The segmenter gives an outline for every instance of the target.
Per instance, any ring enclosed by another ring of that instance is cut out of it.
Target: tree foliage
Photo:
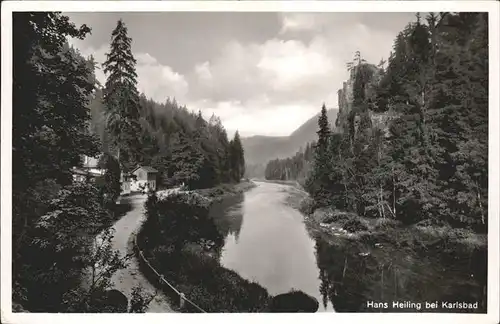
[[[229,161],[231,173],[231,178],[235,181],[239,182],[245,173],[245,168],[244,151],[238,131],[235,132],[234,138],[230,141],[229,146]]]
[[[121,18],[112,33],[111,37],[110,52],[106,54],[107,58],[103,65],[107,78],[103,94],[103,99],[107,114],[107,127],[111,136],[111,141],[117,152],[119,162],[123,165],[126,170],[132,169],[139,160],[140,150],[139,136],[141,128],[139,122],[140,112],[139,93],[137,89],[137,76],[135,68],[136,61],[133,55],[131,47],[132,40],[127,34],[127,28]]]
[[[290,158],[282,159],[277,159],[269,161],[265,170],[265,178],[269,180],[296,180],[303,184],[312,166],[314,155],[314,147],[315,143],[307,143],[305,149],[296,153],[296,155]]]
[[[150,195],[146,204],[147,214],[146,212],[147,219],[144,230],[147,236],[149,247],[155,247],[161,245],[165,245],[171,247],[173,253],[180,253],[183,248],[189,243],[198,244],[208,248],[219,249],[222,247],[224,240],[217,228],[213,220],[209,215],[209,209],[210,204],[206,197],[192,193],[188,194],[182,193],[177,194],[172,194],[162,199],[158,199],[154,193]]]
[[[35,228],[41,216],[51,211],[50,201],[57,197],[60,188],[71,183],[71,169],[81,163],[80,156],[84,154],[94,156],[97,152],[97,141],[88,131],[88,124],[90,116],[87,105],[95,85],[93,71],[90,64],[68,45],[66,37],[74,37],[82,39],[91,30],[85,25],[78,28],[66,17],[54,12],[48,13],[43,12],[31,13],[26,12],[13,14],[13,26],[15,33],[13,44],[13,177],[13,264],[14,299],[23,301],[37,289],[26,280],[42,281],[53,280],[36,265],[32,273],[23,266],[31,263],[31,247],[38,239]],[[57,303],[57,299],[51,300],[45,299],[45,303]],[[57,286],[64,287],[62,282]]]
[[[101,190],[101,194],[103,198],[103,202],[106,206],[110,206],[114,205],[118,198],[121,192],[121,173],[119,163],[112,155],[106,153],[101,156],[98,166],[104,169],[104,175],[97,179],[97,185]]]
[[[140,108],[139,124],[141,128],[138,134],[141,150],[138,156],[137,164],[150,165],[159,171],[157,180],[159,187],[167,187],[179,185],[183,182],[193,189],[212,187],[222,183],[239,182],[244,172],[244,153],[239,136],[235,139],[229,140],[227,133],[219,117],[213,116],[206,121],[200,113],[191,112],[184,106],[179,105],[175,99],[169,98],[163,103],[158,103],[141,94],[139,98]],[[106,130],[105,123],[101,113],[104,109],[103,105],[95,99],[92,103],[96,107],[93,113],[93,128],[101,139],[103,150],[114,153],[106,148],[112,147],[111,134]]]
[[[357,59],[349,65],[353,98],[351,105],[341,108],[337,122],[343,131],[338,134],[328,134],[328,128],[320,117],[314,167],[310,175],[307,188],[319,206],[325,204],[341,209],[346,209],[367,217],[395,218],[409,224],[429,219],[433,222],[447,222],[455,226],[486,230],[487,216],[488,56],[487,14],[478,13],[443,13],[439,18],[434,14],[428,14],[425,24],[418,14],[417,21],[408,25],[397,37],[386,68],[383,64],[377,67]]]
[[[99,143],[91,122],[91,112],[96,109],[88,104],[101,97],[94,71],[95,63],[92,57],[85,59],[74,49],[68,45],[67,37],[83,39],[91,30],[86,26],[77,27],[65,16],[56,12],[25,12],[13,14],[14,41],[13,46],[13,198],[13,304],[21,305],[24,310],[43,312],[77,312],[106,311],[95,296],[104,296],[110,285],[109,279],[123,264],[124,260],[113,251],[111,243],[112,234],[101,234],[101,244],[92,246],[98,234],[111,225],[113,217],[104,199],[104,191],[111,199],[119,193],[116,180],[119,170],[110,158],[108,162],[104,190],[99,190],[94,184],[73,182],[72,170],[82,164],[81,155],[98,156]],[[87,270],[94,268],[99,264],[98,274],[90,287],[84,288],[82,282]]]

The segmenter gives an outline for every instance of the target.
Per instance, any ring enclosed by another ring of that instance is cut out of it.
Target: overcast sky
[[[167,13],[96,13],[65,13],[77,24],[86,24],[92,28],[92,34],[82,41],[76,40],[72,43],[86,56],[92,54],[100,64],[109,50],[110,35],[120,17],[124,20],[132,41],[132,49],[137,60],[138,89],[158,102],[163,102],[169,96],[177,98],[178,102],[194,110],[201,110],[206,118],[213,113],[219,116],[230,134],[238,129],[243,136],[256,135],[287,135],[320,110],[323,101],[330,108],[337,108],[337,91],[347,77],[346,65],[353,57],[357,49],[368,62],[378,63],[380,59],[388,57],[394,39],[407,23],[415,19],[415,13],[219,13],[198,12]],[[104,73],[98,70],[98,77],[104,84]]]

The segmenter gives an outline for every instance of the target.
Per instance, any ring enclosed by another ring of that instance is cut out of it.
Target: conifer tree
[[[327,189],[329,185],[330,168],[330,159],[329,154],[330,150],[329,145],[330,132],[331,134],[325,103],[322,106],[320,115],[318,121],[319,130],[317,131],[318,139],[314,148],[314,171],[311,177],[308,181],[308,190],[313,196],[318,204],[319,205],[324,205],[328,203],[328,198],[329,194]]]
[[[229,155],[231,165],[232,177],[233,181],[239,182],[243,176],[245,172],[245,164],[243,147],[241,141],[238,131],[236,131],[234,137],[230,143],[230,157]]]
[[[135,68],[136,62],[132,52],[131,45],[132,40],[127,34],[127,28],[121,18],[112,33],[111,37],[110,52],[106,54],[107,58],[103,65],[107,78],[104,90],[104,101],[107,111],[107,127],[112,136],[112,141],[120,164],[127,170],[132,168],[140,159],[140,146],[139,137],[141,133],[141,128],[139,122],[140,113],[139,94],[136,87],[137,83],[137,76]]]
[[[104,205],[108,207],[112,206],[118,198],[121,192],[120,175],[120,168],[117,160],[111,155],[107,153],[104,153],[101,158],[99,162],[99,167],[105,170],[105,174],[99,178],[97,183],[100,187],[103,198]]]

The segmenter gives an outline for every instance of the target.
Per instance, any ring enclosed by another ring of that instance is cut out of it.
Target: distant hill
[[[265,164],[272,159],[290,157],[294,155],[301,147],[305,147],[306,143],[316,140],[317,136],[318,122],[319,113],[313,116],[292,133],[288,136],[264,136],[258,135],[250,137],[242,138],[242,142],[245,152],[245,160],[248,166],[250,177],[259,177],[262,170],[262,177]],[[327,112],[330,125],[333,126],[339,109],[329,109]]]

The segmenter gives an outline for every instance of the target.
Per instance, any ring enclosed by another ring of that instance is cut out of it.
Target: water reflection
[[[408,249],[386,246],[382,249],[372,249],[368,255],[361,253],[367,249],[367,245],[356,242],[342,242],[328,243],[319,236],[316,241],[317,258],[320,271],[321,284],[320,289],[324,303],[328,301],[332,302],[337,312],[413,312],[418,311],[415,307],[407,306],[396,308],[391,307],[394,301],[421,303],[437,301],[462,302],[478,303],[478,309],[473,312],[485,312],[485,302],[483,291],[486,283],[481,283],[480,277],[486,278],[484,256],[484,252],[471,253],[470,257],[455,258],[447,261],[435,251],[427,251],[423,254],[416,255],[415,251]],[[369,301],[388,303],[388,308],[376,309],[367,306]],[[439,309],[420,309],[426,312],[460,312],[464,310],[457,309]]]
[[[236,244],[238,241],[243,222],[243,217],[242,204],[244,200],[244,195],[240,194],[226,199],[221,202],[216,204],[211,208],[210,213],[211,217],[215,220],[216,225],[221,233],[225,236],[226,241],[229,240],[233,240]],[[220,215],[224,215],[226,217],[220,217]]]
[[[286,293],[293,289],[302,291],[320,301],[322,301],[320,272],[316,263],[315,248],[315,242],[309,235],[305,227],[303,215],[286,204],[287,186],[267,183],[258,183],[257,187],[239,196],[223,202],[213,207],[211,212],[216,224],[225,237],[225,243],[221,254],[220,261],[223,266],[236,272],[245,279],[255,281],[268,290],[270,294],[275,295]],[[331,302],[320,302],[319,311],[334,311]]]
[[[475,312],[486,312],[485,288],[486,284],[486,251],[460,251],[452,249],[454,253],[442,253],[444,247],[418,252],[413,248],[392,246],[388,244],[376,247],[374,242],[351,241],[339,237],[333,240],[321,235],[311,239],[305,227],[303,215],[286,204],[287,186],[268,183],[258,183],[257,187],[241,195],[228,199],[212,208],[211,213],[219,229],[226,238],[220,256],[220,262],[224,267],[234,270],[243,278],[257,282],[275,296],[296,289],[316,298],[320,304],[319,311],[332,311],[345,312],[414,312],[419,310],[406,308],[375,309],[366,306],[369,301],[378,302],[409,301],[413,302],[440,301],[479,302],[479,308]],[[423,309],[423,311],[447,312],[440,308],[435,310]],[[455,309],[448,312],[461,312]]]

